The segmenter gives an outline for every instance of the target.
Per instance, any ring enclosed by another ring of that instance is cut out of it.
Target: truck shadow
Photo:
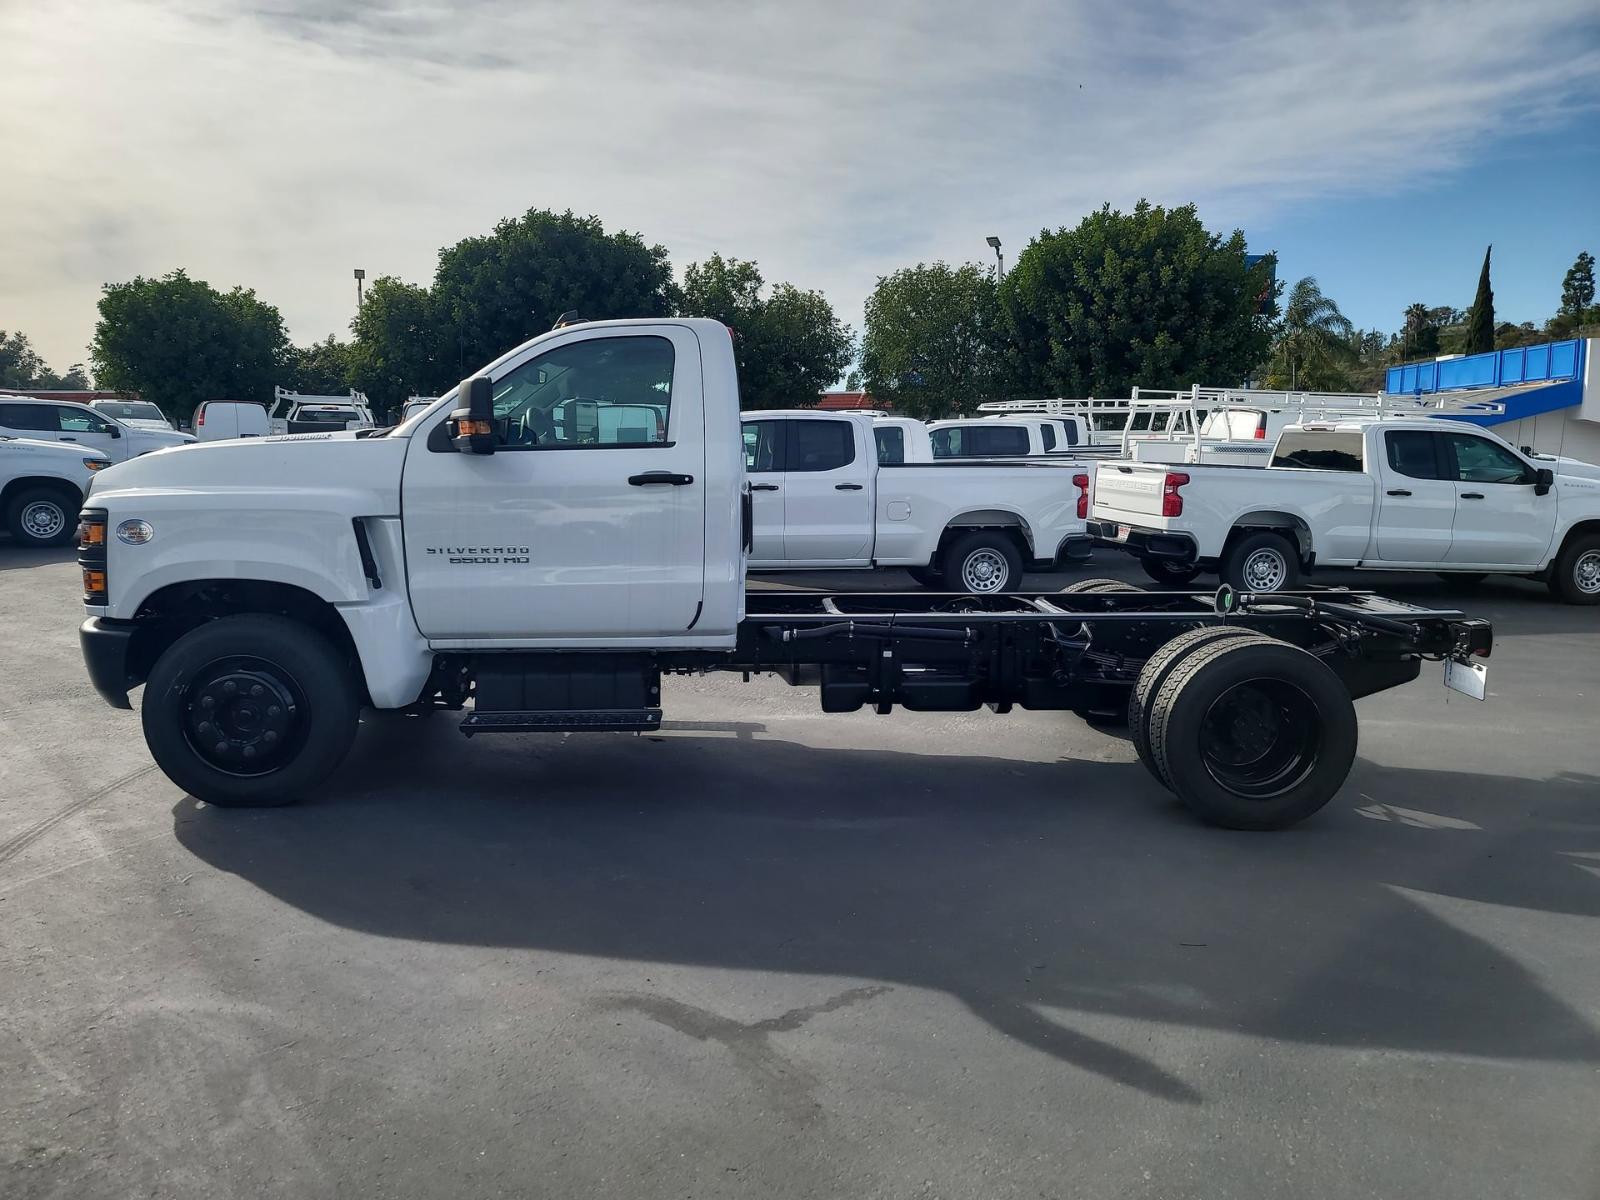
[[[1079,1029],[1104,1016],[1333,1046],[1513,1059],[1600,1062],[1600,1034],[1507,951],[1510,908],[1600,916],[1600,779],[1584,776],[1538,782],[1360,765],[1340,799],[1303,828],[1274,835],[1229,834],[1195,824],[1137,766],[1088,762],[1036,763],[865,750],[820,750],[764,736],[760,724],[704,725],[651,739],[620,736],[506,738],[466,753],[449,722],[392,722],[368,728],[333,790],[338,798],[269,813],[213,809],[186,798],[174,808],[176,838],[193,855],[324,921],[386,937],[736,969],[839,976],[950,993],[996,1030],[1064,1062],[1175,1103],[1205,1099],[1175,1068]]]

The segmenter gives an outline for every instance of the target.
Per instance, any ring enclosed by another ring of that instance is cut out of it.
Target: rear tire
[[[1258,633],[1239,626],[1209,625],[1182,633],[1162,645],[1146,661],[1128,698],[1127,723],[1139,760],[1162,785],[1170,789],[1172,785],[1150,749],[1150,720],[1153,702],[1160,689],[1176,668],[1189,656],[1210,645],[1236,638],[1262,638]]]
[[[1266,638],[1230,639],[1194,652],[1177,665],[1156,693],[1149,719],[1150,753],[1181,802],[1204,821],[1234,830],[1272,830],[1292,825],[1322,808],[1346,781],[1357,748],[1357,722],[1351,698],[1342,681],[1323,663],[1299,647]]]
[[[80,506],[81,496],[70,494],[67,488],[34,487],[22,489],[11,501],[6,510],[7,529],[18,545],[34,548],[56,547],[67,544],[75,537],[77,511]]]
[[[1291,540],[1276,532],[1260,531],[1239,537],[1227,552],[1220,572],[1222,579],[1238,592],[1262,593],[1294,590],[1300,583],[1300,568],[1298,548]]]
[[[1555,597],[1565,603],[1577,605],[1600,605],[1600,534],[1582,534],[1571,539],[1558,555],[1549,579],[1549,587]]]
[[[1201,574],[1201,568],[1194,564],[1185,564],[1163,559],[1140,559],[1140,565],[1149,577],[1159,583],[1182,585],[1190,582]]]
[[[200,800],[222,807],[277,806],[296,802],[334,771],[348,750],[356,730],[361,694],[340,653],[320,634],[301,623],[274,615],[246,614],[216,619],[182,636],[159,657],[147,680],[140,717],[151,755],[170,780]]]
[[[1023,572],[1022,558],[1011,538],[1002,533],[987,531],[979,531],[955,538],[946,550],[942,562],[942,581],[947,590],[971,594],[993,595],[1016,591],[1021,583]]]

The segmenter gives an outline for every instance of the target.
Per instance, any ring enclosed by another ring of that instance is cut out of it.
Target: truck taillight
[[[205,420],[205,410],[203,405],[198,410],[195,417],[195,428],[203,427]]]
[[[1190,481],[1189,474],[1181,472],[1166,472],[1163,486],[1161,516],[1166,517],[1174,517],[1181,516],[1183,512],[1183,500],[1178,490]]]
[[[1256,427],[1254,434],[1255,440],[1265,440],[1266,436],[1265,417]]]
[[[1090,479],[1087,474],[1079,473],[1072,476],[1072,482],[1078,489],[1076,512],[1079,519],[1085,519],[1089,516],[1090,493]]]

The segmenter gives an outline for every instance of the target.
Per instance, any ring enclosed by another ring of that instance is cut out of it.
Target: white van
[[[219,400],[203,401],[194,412],[193,431],[200,441],[208,441],[267,436],[270,431],[266,407],[254,402]]]

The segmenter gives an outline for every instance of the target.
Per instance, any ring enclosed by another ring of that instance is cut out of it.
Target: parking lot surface
[[[728,677],[669,681],[661,734],[461,738],[452,717],[369,719],[326,797],[289,810],[219,811],[183,796],[149,762],[135,713],[111,711],[88,689],[76,645],[78,579],[71,555],[0,546],[0,1195],[11,1197],[507,1196],[710,1197],[1593,1197],[1600,1188],[1600,924],[1600,612],[1554,605],[1537,584],[1498,580],[1461,592],[1431,578],[1334,576],[1420,604],[1459,607],[1498,625],[1485,705],[1443,692],[1435,665],[1417,683],[1362,701],[1359,763],[1340,797],[1299,829],[1253,836],[1200,827],[1136,763],[1128,742],[1059,713],[822,716],[810,691]],[[770,577],[762,586],[911,587],[890,574]],[[1087,572],[1143,580],[1127,563],[1101,557]]]

